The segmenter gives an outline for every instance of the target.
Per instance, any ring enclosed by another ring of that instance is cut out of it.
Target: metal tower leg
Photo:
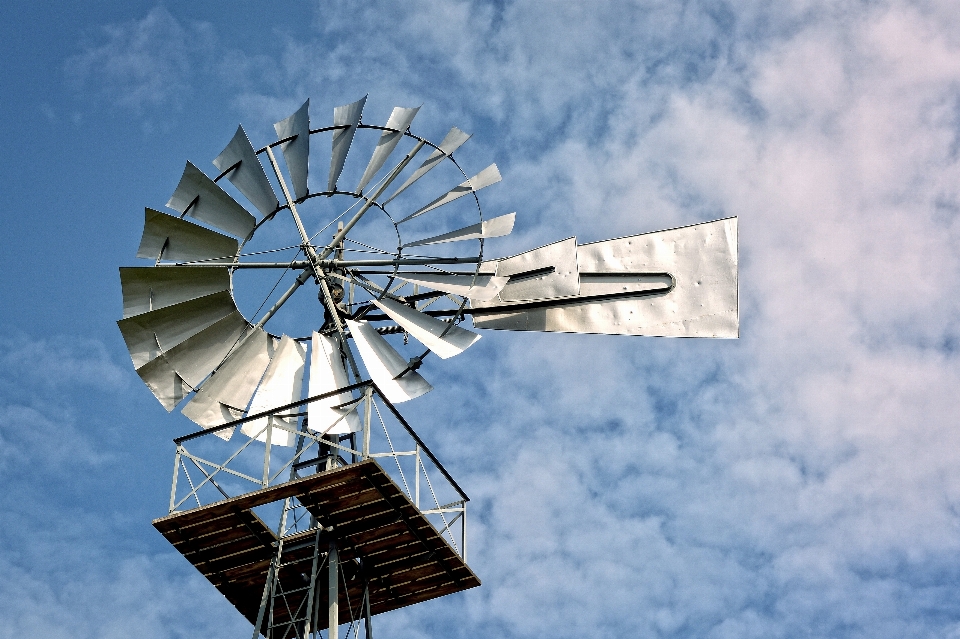
[[[329,545],[328,564],[328,600],[329,604],[328,611],[329,615],[328,620],[328,639],[338,639],[339,614],[338,605],[339,557],[336,541],[331,540]]]

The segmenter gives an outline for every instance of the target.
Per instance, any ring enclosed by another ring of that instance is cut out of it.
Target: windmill
[[[311,129],[308,103],[275,126],[277,140],[256,150],[241,127],[213,163],[218,173],[212,177],[188,161],[164,212],[147,208],[138,255],[153,265],[120,269],[124,314],[118,324],[138,374],[168,412],[178,408],[202,429],[177,439],[169,512],[153,524],[253,625],[253,638],[305,638],[326,630],[330,639],[347,623],[346,635],[371,634],[372,615],[480,585],[467,563],[467,496],[395,407],[433,389],[419,370],[430,354],[445,359],[461,354],[481,337],[475,329],[729,338],[738,337],[737,218],[583,244],[569,237],[511,256],[490,258],[487,243],[512,232],[516,213],[483,214],[478,192],[502,179],[495,163],[477,172],[463,170],[453,155],[471,136],[454,127],[436,144],[411,132],[419,108],[395,107],[383,126],[362,122],[365,99],[335,108],[332,125]],[[329,149],[329,173],[308,175],[317,148]]]

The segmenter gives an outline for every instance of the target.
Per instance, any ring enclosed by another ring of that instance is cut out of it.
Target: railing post
[[[272,416],[267,417],[266,439],[264,456],[263,475],[262,483],[263,487],[267,487],[269,483],[269,464],[271,448],[272,430],[273,425],[272,422]]]
[[[370,443],[371,419],[372,406],[373,388],[368,386],[365,392],[365,411],[363,427],[362,458],[364,460],[368,459],[370,453],[369,449]]]
[[[173,512],[175,508],[176,498],[176,490],[178,481],[179,469],[181,458],[181,453],[182,447],[177,444],[173,473],[169,507],[168,514]]]
[[[328,639],[338,639],[339,614],[338,603],[339,558],[337,544],[335,540],[329,541],[328,568]]]
[[[462,505],[463,509],[461,527],[461,539],[462,557],[464,562],[467,563],[467,503],[465,500]]]
[[[420,452],[420,447],[418,443],[416,446],[415,463],[415,505],[419,510],[420,506],[420,475],[421,471]]]

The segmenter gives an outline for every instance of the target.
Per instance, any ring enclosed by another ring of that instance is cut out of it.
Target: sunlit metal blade
[[[475,239],[483,239],[506,236],[512,232],[514,225],[516,213],[510,213],[489,220],[440,235],[427,238],[403,245],[403,248]]]
[[[217,158],[212,163],[222,172],[232,168],[226,176],[237,189],[265,216],[276,211],[279,206],[279,202],[253,147],[243,129],[240,125],[232,140]]]
[[[333,130],[331,163],[327,191],[335,190],[337,182],[341,173],[357,127],[360,121],[366,98],[365,96],[356,102],[347,105],[336,107],[334,111],[334,126],[346,126],[346,128]]]
[[[281,339],[276,351],[250,404],[249,414],[264,412],[280,406],[286,405],[301,399],[303,375],[306,358],[305,348],[285,334]],[[241,432],[260,441],[266,441],[268,421],[273,425],[281,425],[296,431],[297,417],[285,418],[272,415],[245,422],[242,427]],[[296,434],[280,428],[272,428],[270,434],[271,445],[291,446],[295,444]]]
[[[372,302],[411,335],[426,346],[433,352],[443,359],[450,358],[463,352],[479,339],[480,335],[432,317],[403,304],[386,298]]]
[[[411,177],[394,192],[383,204],[387,204],[398,195],[418,180],[428,172],[440,164],[441,160],[450,155],[472,136],[454,126],[447,134],[441,142],[439,146],[424,162]]]
[[[166,206],[186,215],[205,222],[237,237],[246,238],[255,227],[256,219],[211,179],[191,163],[187,162],[181,180]]]
[[[592,243],[577,247],[582,280],[580,295],[545,301],[541,308],[528,308],[537,304],[518,303],[521,308],[512,309],[510,304],[478,305],[484,311],[473,316],[475,328],[682,337],[735,338],[739,336],[737,218],[729,218],[692,226]],[[586,296],[608,295],[615,287],[628,289],[612,299],[582,300]],[[644,289],[660,290],[645,295]]]
[[[131,356],[135,369],[139,367],[201,331],[212,324],[238,310],[229,292],[221,292],[119,320],[118,324]]]
[[[182,413],[203,428],[209,428],[223,424],[238,418],[244,411],[270,362],[275,346],[271,337],[261,329],[254,328],[247,336],[233,351],[224,362],[203,385],[191,401],[184,406]],[[229,439],[235,429],[224,431],[217,431],[217,435],[224,439]]]
[[[191,390],[163,356],[159,356],[136,370],[146,385],[169,413],[188,395]]]
[[[497,276],[510,278],[508,282],[500,292],[499,299],[504,302],[512,301],[546,299],[580,294],[576,237],[564,240],[496,261]],[[497,302],[486,304],[473,304],[478,307],[487,306]]]
[[[312,397],[334,391],[349,385],[347,376],[337,339],[314,332],[312,336],[310,374],[308,386],[308,396]],[[350,393],[341,393],[327,398],[311,402],[308,406],[307,424],[309,429],[324,434],[341,434],[358,431],[361,423],[353,405],[347,408],[334,408],[349,403],[354,399]]]
[[[185,382],[192,388],[197,388],[209,374],[219,366],[230,352],[241,340],[251,327],[239,312],[234,312],[211,325],[164,353],[163,357]]]
[[[380,169],[393,151],[403,136],[403,132],[407,130],[417,113],[420,107],[411,108],[395,107],[392,112],[385,126],[388,129],[393,129],[393,131],[383,131],[366,169],[356,189],[357,192],[362,192],[363,189]]]
[[[292,140],[285,142],[280,145],[293,185],[296,199],[302,199],[308,195],[308,176],[309,154],[309,98],[294,114],[274,125],[279,140],[295,136]]]
[[[185,261],[206,260],[232,262],[238,251],[239,243],[235,239],[167,214],[149,208],[145,210],[145,220],[142,238],[136,257],[154,260]]]
[[[388,400],[393,403],[399,403],[413,399],[432,390],[432,386],[421,376],[416,371],[408,370],[408,363],[369,323],[347,320],[349,329],[370,377]]]
[[[398,222],[401,223],[407,221],[455,200],[465,195],[476,191],[501,181],[501,176],[495,163],[488,167],[473,177],[459,185],[434,201]]]
[[[411,274],[400,272],[396,276],[406,281],[433,289],[466,297],[472,300],[485,301],[493,299],[503,288],[510,279],[506,277],[499,277],[483,274],[443,274],[423,273]]]
[[[230,291],[230,271],[226,268],[193,267],[185,266],[165,268],[145,267],[120,267],[120,274],[123,302],[123,318],[130,317],[222,291]]]

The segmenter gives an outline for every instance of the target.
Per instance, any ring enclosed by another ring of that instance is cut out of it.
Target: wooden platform
[[[349,588],[339,590],[340,623],[361,618],[360,606],[364,585],[358,560],[362,561],[370,590],[372,615],[479,586],[479,579],[383,470],[371,459],[236,497],[209,506],[156,519],[153,524],[252,624],[256,623],[268,567],[276,551],[276,535],[251,509],[294,496],[331,532],[321,533],[321,548],[325,550],[332,536],[338,542],[343,576]],[[309,531],[286,537],[278,581],[286,594],[284,606],[274,605],[274,626],[302,616],[311,566],[316,531]],[[319,629],[326,628],[326,575],[318,580]]]

